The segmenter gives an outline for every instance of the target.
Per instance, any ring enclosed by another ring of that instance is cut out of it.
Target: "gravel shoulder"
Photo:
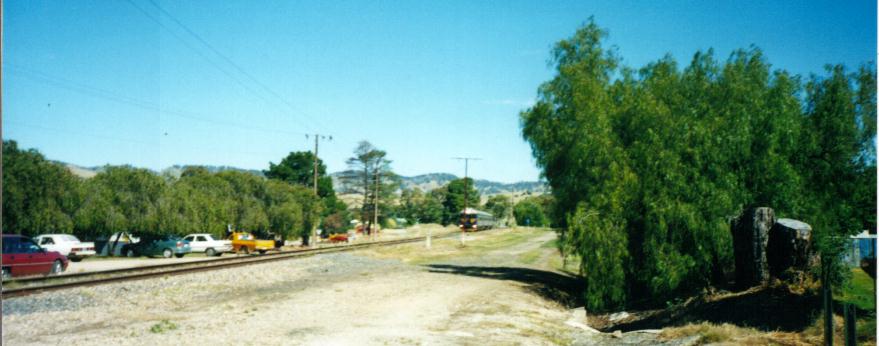
[[[3,300],[3,343],[13,345],[63,344],[84,345],[182,344],[191,345],[216,344],[305,345],[421,344],[514,345],[594,344],[593,332],[571,323],[570,303],[548,290],[566,277],[562,273],[538,269],[540,263],[514,267],[521,255],[540,249],[542,259],[555,250],[543,245],[555,238],[553,232],[497,230],[469,235],[468,245],[462,248],[457,246],[458,239],[438,239],[430,250],[424,249],[424,244],[414,244],[350,253],[332,254],[193,274],[67,290]]]

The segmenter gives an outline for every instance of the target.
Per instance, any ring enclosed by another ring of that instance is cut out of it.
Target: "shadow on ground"
[[[602,328],[602,331],[620,330],[624,332],[635,330],[652,329],[683,325],[689,323],[708,322],[718,324],[727,323],[745,327],[750,327],[765,331],[776,331],[799,332],[811,325],[822,307],[820,296],[796,294],[783,287],[769,287],[750,292],[746,292],[715,300],[694,300],[679,307],[662,310],[645,318]]]
[[[577,277],[559,273],[528,268],[510,267],[488,267],[433,264],[424,266],[431,272],[453,274],[518,282],[526,285],[527,289],[547,299],[553,300],[568,308],[584,306],[584,302],[581,295],[584,284]]]

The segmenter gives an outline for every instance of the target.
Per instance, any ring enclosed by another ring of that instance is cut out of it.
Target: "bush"
[[[543,210],[540,205],[536,203],[531,199],[525,199],[516,204],[513,209],[513,213],[517,224],[521,226],[541,227],[548,226],[549,222]]]
[[[581,254],[581,265],[580,270],[586,282],[585,300],[590,308],[598,310],[619,307],[625,302],[625,293],[626,285],[624,264],[627,258],[627,240],[625,230],[622,224],[611,222],[607,219],[599,218],[596,211],[587,209],[585,204],[580,204],[573,215],[568,218],[569,235],[582,248],[588,248],[592,250]]]

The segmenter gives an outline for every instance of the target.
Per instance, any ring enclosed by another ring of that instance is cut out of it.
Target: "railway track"
[[[402,239],[309,249],[285,251],[258,255],[229,257],[212,260],[166,264],[129,268],[70,274],[57,276],[35,277],[3,281],[3,289],[0,296],[3,299],[77,287],[91,286],[109,283],[145,279],[149,278],[222,269],[289,259],[313,256],[319,254],[351,251],[373,247],[396,245],[425,241],[425,236]],[[456,231],[450,233],[431,237],[435,239],[447,238],[459,235]]]

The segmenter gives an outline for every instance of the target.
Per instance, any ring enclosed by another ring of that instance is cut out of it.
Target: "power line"
[[[133,0],[127,0],[129,4],[130,4],[137,9],[144,15],[156,23],[188,48],[207,61],[215,68],[224,74],[246,90],[255,96],[267,103],[271,103],[271,101],[263,95],[259,93],[236,77],[228,71],[220,66],[215,62],[178,35],[172,30],[166,26],[157,18],[153,16],[133,2]],[[298,121],[300,125],[307,127],[309,126],[299,121]]]
[[[306,135],[306,133],[258,127],[237,123],[200,117],[198,113],[163,107],[156,103],[131,97],[107,90],[60,78],[14,64],[4,63],[7,67],[11,67],[13,71],[23,73],[24,76],[44,83],[48,85],[76,92],[94,97],[134,106],[142,109],[159,112],[182,118],[218,125],[263,132],[270,132],[283,134]]]
[[[66,130],[42,126],[43,125],[38,125],[20,122],[13,120],[9,120],[8,118],[3,120],[4,123],[33,128],[43,130],[69,134],[81,136],[114,141],[127,142],[148,145],[152,146],[156,144],[155,142],[151,142],[108,136],[78,131]]]
[[[2,121],[6,124],[10,124],[42,130],[68,134],[82,137],[86,137],[112,141],[125,142],[154,146],[161,141],[161,138],[157,138],[156,142],[151,142],[126,138],[101,135],[93,133],[78,131],[62,129],[27,123],[14,120],[5,119]],[[277,155],[280,153],[274,153],[263,151],[247,151],[222,149],[222,153],[229,153],[253,155]],[[189,148],[208,151],[216,151],[218,147],[214,146],[191,145],[191,143],[187,143],[187,147]]]
[[[272,89],[247,72],[238,64],[215,48],[203,38],[188,27],[175,17],[152,0],[148,0],[149,2],[166,16],[215,54],[221,58],[238,71],[271,95],[289,107],[292,111],[296,112],[297,110],[295,106],[285,99]],[[320,127],[324,127],[319,122],[305,115],[300,115],[304,118],[309,120]]]

